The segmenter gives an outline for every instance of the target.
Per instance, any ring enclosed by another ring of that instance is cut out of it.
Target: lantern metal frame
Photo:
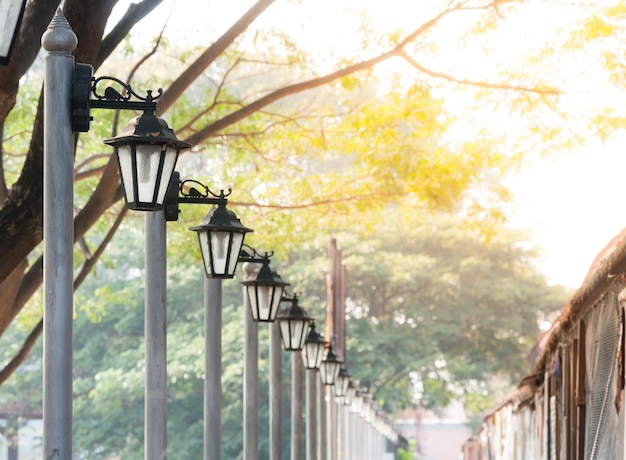
[[[75,64],[71,95],[71,122],[73,132],[88,132],[92,119],[91,108],[121,110],[142,110],[143,114],[133,119],[117,136],[104,140],[105,144],[112,145],[115,149],[127,207],[134,210],[153,211],[162,209],[179,153],[183,149],[190,148],[191,144],[177,139],[176,135],[163,119],[156,117],[157,100],[164,92],[159,88],[156,95],[149,89],[144,97],[135,92],[130,85],[114,77],[106,76],[94,78],[92,65],[79,63]],[[104,82],[109,84],[103,92],[99,92],[99,85]],[[146,187],[140,187],[140,182],[150,184]]]
[[[322,334],[318,333],[316,329],[315,321],[313,319],[309,326],[309,331],[302,350],[302,358],[305,369],[313,370],[314,369],[318,369],[322,361],[327,344]]]
[[[280,308],[280,303],[283,299],[284,288],[291,284],[284,281],[278,273],[270,268],[270,259],[274,255],[273,251],[261,254],[255,249],[248,245],[244,244],[239,256],[239,262],[261,264],[261,266],[252,277],[243,280],[241,284],[245,287],[246,295],[249,301],[250,311],[252,318],[255,322],[274,322]]]
[[[278,313],[276,319],[279,323],[282,344],[285,351],[301,351],[304,346],[310,324],[314,319],[305,312],[298,304],[298,296],[295,294],[291,295],[287,294],[280,300],[292,302],[289,308]],[[292,325],[292,323],[301,323],[301,326],[297,325]]]

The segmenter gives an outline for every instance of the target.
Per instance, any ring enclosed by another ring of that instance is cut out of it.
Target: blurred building
[[[404,411],[396,416],[395,425],[402,435],[408,439],[414,447],[414,457],[419,460],[459,460],[463,444],[472,435],[471,431],[466,425],[467,419],[461,403],[452,403],[452,404],[438,415],[423,408],[418,408]]]

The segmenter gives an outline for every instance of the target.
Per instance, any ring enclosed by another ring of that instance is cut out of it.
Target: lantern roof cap
[[[190,228],[190,230],[197,231],[215,230],[218,231],[234,231],[238,233],[244,233],[253,232],[253,230],[245,226],[232,210],[227,209],[226,205],[227,201],[224,197],[223,202],[221,202],[216,206],[210,210],[208,214],[204,218],[199,225]],[[223,195],[223,190],[220,194]]]
[[[115,145],[127,143],[146,144],[163,144],[170,145],[179,149],[191,148],[191,144],[177,139],[174,131],[170,128],[165,120],[156,116],[153,111],[144,111],[143,114],[132,119],[126,127],[116,136],[102,141],[106,144],[115,146]]]
[[[298,304],[298,299],[297,295],[294,295],[293,298],[286,300],[291,300],[291,306],[286,310],[281,311],[277,316],[278,320],[300,319],[305,320],[312,320],[313,318],[308,315],[305,310],[301,308]]]

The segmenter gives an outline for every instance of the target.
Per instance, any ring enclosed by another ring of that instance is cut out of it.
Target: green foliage
[[[499,226],[488,241],[480,230],[450,216],[399,218],[395,214],[381,224],[367,241],[350,234],[337,234],[348,275],[347,328],[347,360],[350,371],[390,413],[417,403],[432,409],[444,407],[454,398],[467,399],[466,406],[469,411],[485,409],[483,403],[494,381],[504,379],[508,389],[529,369],[524,357],[539,336],[538,319],[540,314],[558,310],[565,303],[566,293],[558,287],[549,287],[533,266],[536,255],[524,242],[523,235]],[[305,272],[297,279],[308,297],[323,299],[323,284],[312,274],[324,269],[326,254],[311,249],[292,257],[290,272],[305,263]]]
[[[408,450],[400,449],[398,451],[398,460],[415,460],[416,458],[413,453],[415,450],[416,444],[415,440],[411,440],[409,444],[409,448]]]

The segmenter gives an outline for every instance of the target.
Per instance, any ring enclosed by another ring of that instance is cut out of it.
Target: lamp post
[[[302,350],[312,318],[298,305],[298,299],[297,295],[282,297],[282,300],[291,302],[290,308],[277,314],[276,319],[276,324],[271,325],[270,332],[270,460],[281,460],[282,438],[282,410],[281,406],[282,398],[282,383],[280,345],[282,339],[283,348],[287,351],[298,352]],[[291,405],[296,405],[293,401]]]
[[[73,140],[70,99],[74,59],[71,53],[77,46],[77,38],[61,13],[58,11],[42,38],[42,44],[47,53],[45,58],[44,101],[44,206],[43,214],[44,228],[44,329],[43,438],[44,458],[57,459],[72,459],[72,343],[73,280]]]
[[[306,410],[306,437],[305,442],[306,460],[316,460],[317,458],[318,433],[317,426],[318,412],[317,403],[318,379],[316,374],[317,373],[309,370],[306,374],[305,388]]]
[[[331,419],[335,422],[335,426],[331,428],[334,433],[333,441],[331,444],[332,450],[332,454],[331,458],[336,458],[340,459],[345,458],[345,448],[344,437],[346,429],[346,418],[344,415],[344,407],[343,400],[346,394],[350,381],[350,375],[343,365],[341,368],[333,386],[334,392],[334,399],[336,404],[331,406],[331,409],[335,416]]]
[[[85,132],[89,130],[91,108],[143,110],[143,114],[124,129],[122,135],[106,141],[116,148],[123,181],[129,180],[123,165],[140,166],[137,187],[126,193],[127,204],[143,210],[151,209],[147,204],[150,191],[147,187],[154,187],[151,201],[155,209],[160,209],[178,152],[190,145],[177,139],[166,123],[155,116],[156,98],[149,92],[142,98],[128,85],[112,77],[93,78],[91,65],[75,63],[71,52],[77,47],[77,39],[59,8],[58,9],[42,39],[42,45],[47,52],[44,81],[44,246],[46,254],[44,261],[44,454],[46,458],[71,458],[72,400],[72,313],[73,282],[72,277],[73,229],[73,184],[74,132]],[[164,268],[156,267],[154,271],[146,276],[146,303],[150,302],[146,322],[146,411],[146,421],[155,424],[146,432],[146,459],[164,458],[165,366],[160,361],[164,356],[165,315]],[[146,225],[154,232],[146,247],[157,260],[162,260],[154,239],[164,237],[164,218],[155,215],[146,217]],[[102,81],[114,82],[123,88],[125,95],[110,87],[100,94],[96,86]],[[149,364],[155,363],[155,369],[148,369]]]
[[[258,323],[254,322],[251,315],[244,314],[244,385],[243,390],[244,406],[243,429],[243,458],[247,460],[258,460],[258,405],[259,401],[258,386]],[[244,280],[253,275],[255,268],[253,263],[244,263],[242,267],[244,274]],[[249,299],[244,289],[244,310],[248,310],[249,306]]]
[[[302,357],[299,353],[293,353],[291,357],[292,361],[291,378],[291,460],[301,460],[303,452],[303,430],[304,426],[303,419],[303,386],[304,369]]]
[[[270,371],[270,459],[278,459],[282,458],[282,419],[281,415],[282,397],[282,365],[280,349],[280,332],[278,324],[274,322],[280,305],[284,289],[288,284],[278,274],[269,268],[269,260],[273,253],[266,253],[262,256],[253,248],[247,247],[242,253],[239,260],[245,263],[245,277],[241,283],[244,287],[244,303],[249,307],[250,315],[245,315],[244,368],[244,457],[258,456],[258,431],[256,427],[258,419],[258,322],[270,322],[270,350],[269,355]]]
[[[178,221],[180,204],[209,204],[214,206],[200,224],[189,229],[197,233],[205,272],[205,370],[204,393],[204,460],[219,460],[221,456],[221,406],[222,402],[221,367],[222,279],[234,278],[237,262],[255,260],[252,256],[241,258],[245,235],[253,230],[244,226],[234,213],[227,209],[227,197],[231,192],[226,193],[222,190],[219,194],[213,193],[207,186],[196,180],[180,181],[179,173],[174,171],[165,199],[164,214],[167,221]],[[256,282],[262,286],[265,280],[261,279]]]
[[[311,321],[309,331],[302,350],[302,359],[305,369],[309,370],[306,374],[305,400],[307,417],[306,428],[306,456],[307,460],[313,460],[316,458],[317,438],[317,419],[318,415],[317,404],[317,395],[318,388],[316,371],[320,365],[325,351],[326,343],[322,335],[317,332],[315,322]]]

